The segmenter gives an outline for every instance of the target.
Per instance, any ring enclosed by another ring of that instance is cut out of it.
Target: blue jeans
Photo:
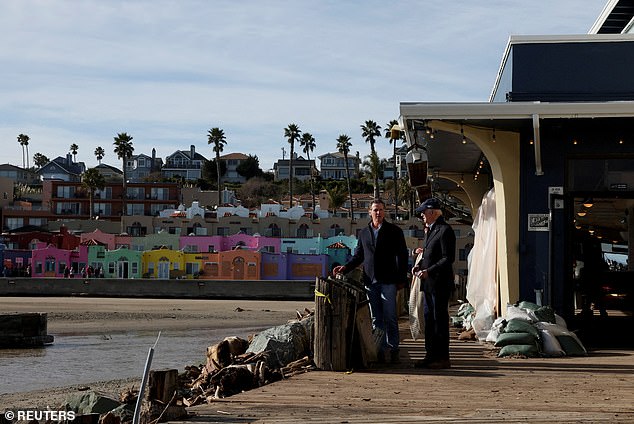
[[[396,302],[397,286],[394,284],[388,284],[374,283],[366,286],[370,309],[373,329],[378,328],[385,332],[386,336],[383,345],[383,349],[388,348],[392,350],[398,349],[399,345],[399,339],[398,320],[396,308]]]

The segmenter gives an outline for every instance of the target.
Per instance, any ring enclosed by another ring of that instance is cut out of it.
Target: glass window
[[[139,215],[144,215],[144,205],[142,204],[127,204],[126,207],[128,216]]]
[[[10,231],[11,230],[24,226],[23,225],[23,218],[7,218],[6,220],[6,224]]]
[[[75,187],[73,186],[58,186],[57,189],[57,197],[62,198],[73,198],[75,193]]]

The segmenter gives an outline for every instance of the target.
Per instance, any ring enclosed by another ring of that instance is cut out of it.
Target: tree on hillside
[[[122,212],[122,215],[127,215],[126,201],[127,195],[127,159],[131,158],[134,151],[134,148],[132,142],[133,137],[124,132],[125,133],[119,133],[114,139],[114,152],[118,158],[122,160],[123,179]]]
[[[208,131],[208,144],[213,146],[213,151],[215,152],[216,170],[217,174],[218,190],[218,197],[217,204],[219,208],[221,205],[221,179],[220,158],[220,154],[223,150],[227,142],[225,135],[223,130],[217,127],[214,127]]]
[[[259,158],[255,155],[248,155],[247,159],[241,161],[240,163],[236,168],[236,172],[240,175],[244,177],[247,181],[252,178],[257,177],[263,177],[263,172],[259,165]]]
[[[351,185],[350,177],[350,173],[348,159],[348,154],[352,145],[350,141],[351,139],[347,134],[341,134],[337,139],[337,150],[344,155],[344,161],[346,172],[346,178],[349,196],[350,206],[350,214],[351,222],[354,221],[353,200]]]
[[[284,130],[284,135],[290,145],[289,168],[289,194],[290,204],[289,208],[293,208],[293,189],[292,184],[294,175],[293,170],[294,150],[295,142],[300,138],[301,131],[297,125],[292,123],[287,126]]]
[[[19,134],[17,138],[18,141],[22,148],[23,168],[27,169],[29,165],[28,160],[28,146],[30,138],[28,135],[24,134]],[[25,148],[26,150],[26,155],[25,152]],[[25,160],[26,157],[26,162]]]
[[[313,218],[315,218],[315,197],[313,168],[310,164],[310,153],[314,151],[316,144],[315,138],[310,133],[306,132],[301,135],[300,144],[302,146],[302,150],[306,153],[310,168],[310,190],[312,198]]]
[[[77,163],[76,162],[76,156],[78,149],[79,148],[77,144],[74,143],[70,145],[70,151],[73,156],[73,162]]]
[[[366,142],[370,144],[371,153],[371,157],[379,157],[376,153],[375,146],[375,138],[381,136],[381,127],[375,122],[371,120],[367,120],[364,125],[361,125],[362,135]],[[377,200],[380,196],[378,177],[378,172],[374,176],[374,196]]]
[[[99,146],[95,149],[94,153],[99,163],[100,165],[102,160],[104,156],[105,158],[105,153],[104,149],[100,146]]]
[[[92,219],[94,214],[94,209],[93,204],[94,194],[96,190],[103,190],[105,186],[105,178],[98,170],[94,168],[90,168],[83,173],[81,178],[82,186],[88,190],[89,194],[89,219]]]
[[[257,207],[271,199],[280,198],[282,190],[280,186],[270,181],[266,181],[264,178],[258,177],[254,177],[245,182],[237,191],[237,195],[241,200],[241,204],[245,207],[250,208]]]
[[[218,181],[217,180],[218,176],[217,169],[217,162],[215,158],[211,160],[204,160],[201,171],[201,179],[205,181],[206,185],[206,189],[215,189],[217,185]],[[219,160],[220,168],[220,176],[225,175],[227,169],[225,161]]]
[[[33,159],[34,167],[35,165],[38,169],[42,167],[51,161],[46,156],[39,152],[34,154]]]
[[[326,188],[326,192],[328,196],[329,202],[329,207],[332,212],[333,216],[336,214],[337,209],[341,208],[345,202],[346,198],[346,190],[339,184],[335,182],[334,184],[329,184]]]
[[[377,198],[377,183],[380,177],[381,173],[381,163],[376,152],[372,152],[365,157],[361,165],[362,165],[364,177],[372,181],[374,197]]]

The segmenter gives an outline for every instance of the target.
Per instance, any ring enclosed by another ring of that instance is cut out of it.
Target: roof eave
[[[491,103],[487,102],[475,103],[428,103],[400,102],[400,114],[403,119],[435,120],[448,120],[457,119],[461,120],[476,119],[484,120],[489,119],[531,119],[536,114],[543,118],[583,118],[634,117],[634,101],[615,101],[609,102],[512,102]]]

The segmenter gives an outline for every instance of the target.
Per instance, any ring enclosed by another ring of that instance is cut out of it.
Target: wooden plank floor
[[[528,422],[634,422],[634,349],[596,350],[584,357],[518,359],[498,358],[488,345],[473,341],[458,341],[454,334],[451,341],[452,368],[445,370],[425,370],[413,368],[413,362],[425,355],[422,341],[413,341],[409,335],[406,321],[401,321],[401,363],[374,369],[345,372],[314,371],[208,404],[187,409],[193,415],[188,422],[223,423],[400,423],[433,422],[451,423]]]

